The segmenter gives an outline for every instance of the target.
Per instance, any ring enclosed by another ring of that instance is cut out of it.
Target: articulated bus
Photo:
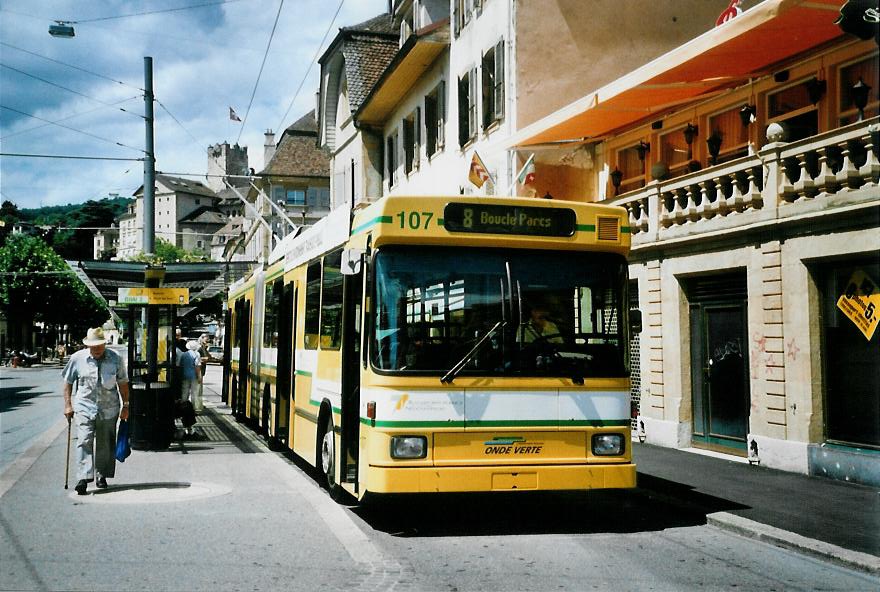
[[[354,212],[342,208],[298,235],[284,238],[261,267],[229,288],[223,395],[236,416],[317,468],[334,498],[346,492],[360,500],[367,494],[531,490],[575,490],[634,487],[636,473],[630,450],[629,338],[641,319],[627,308],[627,255],[631,241],[625,209],[603,205],[513,197],[387,197]]]

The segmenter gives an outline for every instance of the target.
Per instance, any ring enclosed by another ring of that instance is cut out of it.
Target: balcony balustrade
[[[606,203],[625,206],[629,213],[634,248],[655,243],[676,242],[710,234],[737,232],[749,227],[780,224],[842,208],[872,207],[880,202],[878,144],[880,133],[880,118],[875,117],[795,142],[779,142],[768,144],[754,154],[669,180],[653,181],[643,188],[609,199]]]

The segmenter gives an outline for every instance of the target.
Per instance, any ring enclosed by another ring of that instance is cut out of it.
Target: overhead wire
[[[6,64],[0,63],[0,67],[8,69],[50,85],[83,97],[109,107],[114,107],[114,105],[72,89],[63,86],[13,67]],[[121,111],[143,119],[144,116],[121,108],[117,108]]]
[[[157,103],[163,111],[169,115],[172,119],[193,141],[201,150],[203,148],[202,144],[193,135],[168,109],[162,102],[157,99],[155,99]]]
[[[119,84],[133,88],[145,93],[143,88],[120,81],[108,76],[74,65],[39,54],[16,46],[2,41],[0,41],[0,45],[5,46],[42,59],[61,65]]]
[[[245,115],[240,126],[238,137],[235,143],[239,142],[248,118],[249,113],[261,78],[271,45],[277,26],[284,3],[284,0],[280,0],[279,5],[267,45],[258,74]]]
[[[62,21],[71,24],[79,24],[103,21],[126,18],[137,16],[174,12],[220,5],[244,1],[245,0],[217,0],[219,1],[208,2],[194,5],[165,9],[161,9],[136,13],[131,13],[127,14],[74,21],[70,20]]]
[[[0,140],[5,140],[12,137],[23,134],[55,124],[56,125],[63,121],[64,121],[95,112],[105,108],[104,105],[87,111],[76,113],[54,121],[47,121],[46,123],[10,133],[0,137]],[[130,101],[142,97],[138,96],[134,96],[114,103],[116,105]]]
[[[0,104],[0,108],[7,110],[51,124],[103,141],[114,144],[118,146],[134,150],[142,153],[146,153],[142,149],[137,148],[84,131],[73,127],[50,121],[40,117],[19,110],[5,105]]]
[[[309,65],[300,83],[283,116],[281,121],[276,129],[280,131],[284,129],[283,125],[295,101],[304,85],[313,65],[317,62],[321,49],[329,34],[340,12],[345,0],[341,0],[334,15],[318,46],[315,55]]]

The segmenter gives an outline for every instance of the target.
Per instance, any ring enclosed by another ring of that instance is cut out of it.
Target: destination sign
[[[521,206],[491,205],[456,203],[451,203],[445,206],[443,224],[448,231],[453,232],[561,237],[569,237],[574,235],[576,228],[576,213],[569,209]]]

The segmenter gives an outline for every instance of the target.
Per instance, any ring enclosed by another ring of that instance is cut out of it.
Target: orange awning
[[[739,86],[747,81],[771,73],[773,66],[844,34],[835,23],[844,0],[766,0],[737,17],[713,29],[548,116],[521,129],[508,140],[507,145],[511,147],[599,138],[623,127],[718,91]]]

